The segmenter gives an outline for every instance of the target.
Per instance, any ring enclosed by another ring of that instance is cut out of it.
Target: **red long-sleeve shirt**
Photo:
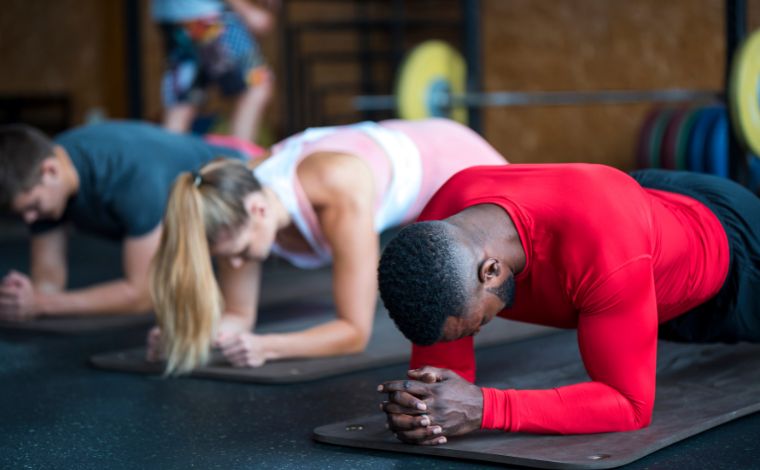
[[[729,257],[728,239],[717,217],[702,204],[683,195],[644,189],[625,173],[606,166],[585,164],[512,165],[500,167],[475,167],[456,174],[434,195],[418,220],[441,220],[476,204],[494,204],[503,208],[516,226],[527,259],[524,269],[517,275],[514,306],[499,313],[501,317],[549,326],[577,329],[579,349],[590,381],[546,390],[500,390],[484,388],[483,428],[540,433],[586,433],[633,430],[649,425],[655,394],[657,324],[673,318],[715,296],[727,276]],[[427,347],[413,346],[411,368],[427,365],[452,369],[471,382],[476,378],[472,336]]]

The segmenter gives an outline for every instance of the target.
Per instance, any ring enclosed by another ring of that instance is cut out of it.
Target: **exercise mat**
[[[264,271],[261,288],[260,309],[278,305],[309,304],[310,299],[322,299],[331,297],[332,278],[329,270],[306,271],[283,265],[274,265]],[[93,314],[85,315],[49,316],[21,322],[0,321],[0,329],[9,330],[20,330],[62,334],[83,334],[130,327],[149,326],[154,322],[154,314],[119,314],[115,315]]]
[[[496,431],[480,431],[464,436],[450,438],[447,444],[440,446],[418,446],[399,443],[385,427],[385,415],[380,413],[317,428],[313,435],[317,441],[345,446],[501,463],[539,468],[569,469],[576,468],[611,468],[625,465],[672,444],[729,421],[760,410],[760,345],[696,345],[659,342],[657,389],[653,419],[650,426],[639,431],[568,436],[513,434]],[[528,340],[505,347],[504,357],[518,358],[490,371],[489,385],[504,388],[543,389],[589,380],[577,354],[576,337],[572,331]],[[479,376],[489,375],[489,371],[479,370]],[[518,373],[510,369],[517,363]],[[510,386],[503,385],[508,377]],[[383,397],[378,393],[378,404]]]
[[[396,328],[384,308],[378,307],[371,339],[365,351],[358,354],[323,358],[291,359],[270,362],[258,368],[233,368],[216,352],[209,365],[195,370],[191,376],[233,381],[264,383],[288,383],[308,381],[408,361],[411,348],[409,343]],[[90,362],[98,368],[131,372],[157,374],[163,372],[164,364],[145,361],[145,348],[136,348],[131,350],[94,355]],[[495,322],[477,336],[476,347],[494,345],[555,331],[549,328],[504,320]],[[304,329],[335,317],[334,308],[329,305],[316,306],[302,306],[296,317],[291,310],[288,315],[295,318],[285,322],[270,322],[256,329],[257,333],[286,332]]]
[[[68,334],[80,334],[132,327],[147,326],[153,323],[154,319],[153,314],[127,314],[123,315],[73,315],[50,317],[42,317],[27,321],[18,322],[0,321],[0,329],[7,330],[21,330],[47,333]]]

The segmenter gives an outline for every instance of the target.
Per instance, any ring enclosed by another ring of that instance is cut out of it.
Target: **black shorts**
[[[691,342],[730,342],[745,341],[760,342],[760,199],[744,187],[730,180],[704,174],[662,170],[640,170],[630,174],[644,187],[682,194],[700,201],[716,215],[726,232],[730,251],[729,271],[725,283],[716,295],[705,303],[680,316],[660,325],[660,338],[669,340]]]

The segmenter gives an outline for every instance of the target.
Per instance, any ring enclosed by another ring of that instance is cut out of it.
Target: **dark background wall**
[[[712,0],[481,0],[481,37],[483,49],[483,85],[485,90],[649,89],[670,87],[722,89],[724,68],[724,1]],[[0,96],[65,94],[71,101],[70,124],[79,124],[93,111],[101,110],[109,117],[126,117],[128,112],[124,0],[5,0],[0,18]],[[484,135],[511,161],[596,161],[631,168],[636,136],[648,104],[630,105],[569,107],[489,108],[483,112]],[[286,124],[288,109],[285,105],[285,28],[306,22],[356,20],[357,3],[346,0],[283,0],[287,21],[273,34],[261,40],[265,54],[278,76],[278,94],[267,119],[270,132],[276,139],[288,131]],[[158,31],[149,19],[149,0],[139,0],[142,28],[140,39],[143,119],[158,120],[161,114],[159,90],[163,53]],[[301,53],[355,51],[360,41],[361,28],[306,33],[299,36],[298,47]],[[311,86],[330,91],[339,84],[358,81],[362,71],[357,61],[318,62],[309,64]],[[351,97],[360,91],[346,86],[338,93],[320,95],[320,113],[306,116],[315,125],[345,122],[363,117],[351,109]],[[435,18],[454,24],[461,15],[458,2],[407,0],[406,19]],[[403,46],[408,48],[428,35],[457,37],[462,31],[407,28]],[[395,1],[369,3],[362,13],[372,18],[385,18]],[[379,83],[391,83],[394,71],[392,61],[373,64]],[[760,24],[760,0],[748,0],[750,31]],[[371,49],[386,50],[389,40],[386,34],[367,35]],[[225,104],[212,98],[211,109],[224,110]],[[377,92],[389,92],[389,87],[377,86]]]

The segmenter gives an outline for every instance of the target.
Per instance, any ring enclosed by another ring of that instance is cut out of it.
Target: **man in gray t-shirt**
[[[42,315],[114,313],[138,313],[151,309],[147,286],[148,267],[160,239],[161,221],[171,185],[179,173],[198,169],[212,158],[223,157],[243,159],[247,156],[238,150],[213,145],[197,137],[170,133],[147,123],[114,121],[70,130],[51,141],[35,129],[22,125],[0,126],[0,206],[21,215],[31,229],[31,278],[15,271],[5,276],[0,284],[0,320],[23,320]],[[65,227],[69,224],[87,232],[123,242],[124,278],[77,290],[65,291],[67,274]]]

